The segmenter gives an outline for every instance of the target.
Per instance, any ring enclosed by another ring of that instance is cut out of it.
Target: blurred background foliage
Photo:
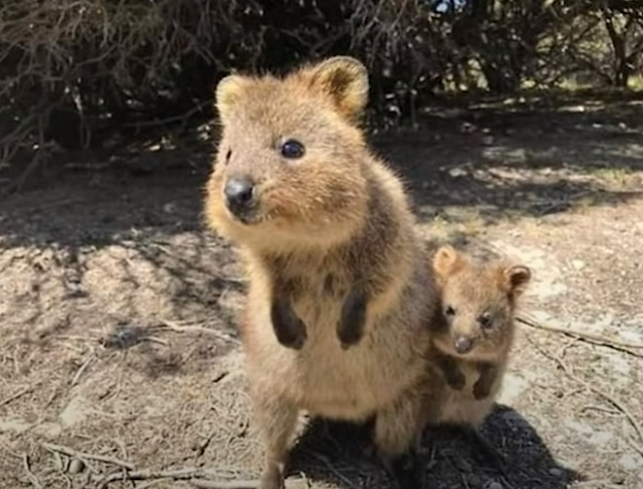
[[[117,141],[130,140],[156,127],[184,127],[211,119],[213,88],[218,79],[234,70],[283,71],[301,62],[338,54],[350,54],[363,60],[370,68],[372,89],[368,119],[377,125],[397,124],[415,118],[416,111],[437,98],[465,94],[490,94],[508,97],[526,90],[636,90],[642,85],[643,43],[643,0],[3,0],[0,13],[0,166],[50,151],[100,150]]]

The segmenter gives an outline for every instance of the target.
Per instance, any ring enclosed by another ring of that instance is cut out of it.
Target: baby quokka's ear
[[[240,75],[232,74],[221,79],[217,85],[215,91],[215,105],[221,117],[225,118],[231,111],[233,107],[240,99],[244,93],[249,80],[247,77]]]
[[[331,98],[339,113],[348,119],[353,121],[361,115],[368,101],[369,82],[367,69],[361,62],[354,58],[347,56],[334,56],[304,70],[304,74],[309,76],[311,88],[322,92]]]
[[[525,292],[525,291],[528,286],[531,279],[531,270],[527,267],[523,265],[511,265],[503,268],[501,272],[501,277],[504,287],[512,298],[516,298]]]
[[[453,247],[449,245],[444,245],[439,248],[434,255],[432,264],[433,270],[439,280],[443,282],[451,275],[466,265],[466,262],[463,256]]]

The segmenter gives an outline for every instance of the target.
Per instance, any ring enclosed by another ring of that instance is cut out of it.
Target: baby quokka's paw
[[[480,400],[486,398],[490,395],[490,386],[483,382],[479,381],[474,384],[473,389],[473,395],[476,400]]]
[[[466,377],[455,360],[449,356],[444,356],[439,359],[439,364],[448,386],[455,390],[462,390],[466,384]]]
[[[473,388],[473,395],[476,400],[480,400],[489,397],[491,394],[493,384],[494,385],[497,375],[497,368],[493,364],[479,363],[478,368],[480,375]]]
[[[456,390],[461,390],[465,387],[466,383],[466,378],[464,374],[458,370],[459,371],[452,372],[447,380],[450,386],[451,387]]]

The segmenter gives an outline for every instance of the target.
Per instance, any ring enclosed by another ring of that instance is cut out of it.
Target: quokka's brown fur
[[[274,489],[282,487],[291,438],[299,412],[304,410],[315,416],[360,422],[375,416],[374,442],[383,460],[391,461],[409,449],[418,431],[430,332],[426,325],[436,310],[430,297],[437,297],[404,188],[394,173],[370,151],[358,122],[367,102],[368,80],[366,68],[351,57],[335,57],[291,71],[285,77],[230,75],[218,83],[215,100],[223,127],[214,168],[208,183],[205,206],[208,225],[235,244],[245,265],[249,286],[240,327],[255,418],[265,443],[266,456],[259,488]],[[345,348],[338,330],[347,303],[356,290],[363,316],[358,341]],[[252,192],[247,192],[236,209],[227,202],[226,190],[234,194],[230,182],[251,182]],[[279,333],[276,323],[284,322],[286,331]],[[305,337],[295,337],[304,327]]]
[[[442,246],[435,254],[432,261],[432,269],[441,297],[441,319],[432,323],[431,351],[428,356],[433,374],[429,378],[430,387],[425,414],[429,424],[462,426],[478,435],[477,430],[490,412],[500,389],[514,340],[515,326],[514,318],[518,300],[530,282],[531,272],[527,266],[501,261],[490,261],[474,263],[470,257],[449,246]]]

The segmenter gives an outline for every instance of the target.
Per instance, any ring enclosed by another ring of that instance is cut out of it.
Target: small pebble
[[[576,270],[580,270],[584,268],[586,263],[580,260],[572,260],[572,264],[573,266]]]
[[[637,453],[625,453],[619,460],[620,465],[627,471],[632,471],[643,466],[643,458]]]
[[[55,453],[54,458],[54,464],[55,468],[59,471],[64,472],[67,470],[68,462],[67,458],[63,459],[63,458],[59,453]]]
[[[554,467],[549,470],[550,475],[551,475],[557,478],[561,478],[564,474],[564,471],[560,468]]]
[[[451,177],[455,178],[467,175],[467,171],[461,168],[457,167],[453,168],[451,168],[448,173]]]
[[[71,474],[77,474],[82,473],[85,467],[85,464],[79,459],[74,458],[76,459],[71,460],[71,461],[68,468],[68,472]]]
[[[496,481],[491,481],[486,487],[486,489],[504,489],[502,484]]]

